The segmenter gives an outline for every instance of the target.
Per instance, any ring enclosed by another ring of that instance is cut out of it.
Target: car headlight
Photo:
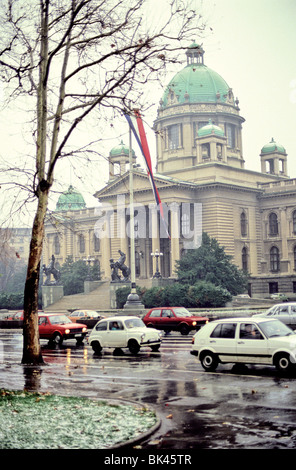
[[[141,337],[141,342],[143,342],[145,337],[145,334],[142,334]]]
[[[193,321],[192,324],[192,326],[196,326],[197,322],[195,321]]]
[[[87,330],[87,328],[85,326],[82,330],[82,332],[86,332]]]
[[[67,328],[65,331],[65,334],[69,334],[70,332],[69,328],[68,330]]]

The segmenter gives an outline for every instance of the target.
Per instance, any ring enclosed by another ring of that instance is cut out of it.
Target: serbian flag
[[[159,208],[162,219],[165,225],[166,231],[169,238],[170,238],[168,233],[166,224],[164,216],[163,208],[156,184],[154,179],[151,158],[148,145],[143,123],[139,110],[134,110],[134,115],[125,114],[125,116],[133,133],[138,144],[145,161],[148,175],[152,188],[154,196],[156,203]]]

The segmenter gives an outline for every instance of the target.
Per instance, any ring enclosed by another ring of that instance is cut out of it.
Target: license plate
[[[75,334],[75,337],[81,337],[83,335],[81,334]]]

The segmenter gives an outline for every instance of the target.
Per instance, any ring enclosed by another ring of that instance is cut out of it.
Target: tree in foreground
[[[39,340],[38,323],[38,291],[45,219],[57,161],[71,155],[71,140],[82,122],[86,122],[94,114],[101,119],[107,107],[113,110],[130,110],[135,106],[141,108],[142,101],[141,94],[150,81],[157,80],[169,63],[175,62],[179,51],[196,37],[203,28],[200,17],[190,6],[186,0],[161,1],[162,11],[155,12],[155,3],[148,0],[1,0],[0,11],[1,27],[0,50],[0,61],[1,79],[6,85],[5,94],[9,101],[23,97],[28,106],[25,117],[32,110],[32,136],[35,148],[34,164],[30,167],[20,164],[14,168],[17,174],[25,169],[29,179],[22,187],[28,187],[30,196],[37,202],[33,224],[24,297],[23,364],[37,364],[43,362]],[[9,180],[17,182],[15,176]]]
[[[193,285],[202,280],[225,289],[232,295],[236,295],[244,292],[247,288],[248,278],[248,274],[237,267],[232,261],[232,257],[226,254],[224,247],[219,245],[218,241],[214,238],[211,238],[205,231],[202,235],[202,242],[200,247],[193,250],[188,250],[186,254],[177,262],[177,274],[179,282],[186,284]]]

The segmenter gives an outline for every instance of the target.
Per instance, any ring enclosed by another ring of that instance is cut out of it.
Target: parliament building
[[[163,205],[165,224],[155,203],[147,172],[136,165],[143,159],[134,143],[131,157],[128,145],[122,141],[109,152],[109,180],[107,185],[95,193],[98,203],[98,208],[87,208],[83,196],[71,186],[59,198],[54,216],[47,220],[43,262],[47,264],[53,253],[60,266],[70,254],[74,260],[87,259],[99,264],[102,279],[111,279],[110,259],[118,260],[120,250],[127,254],[126,265],[130,263],[129,210],[130,180],[129,161],[133,162],[133,188],[135,215],[134,222],[136,279],[151,279],[156,272],[156,260],[162,278],[175,278],[175,263],[185,251],[198,246],[203,231],[216,238],[236,265],[250,273],[249,294],[253,297],[267,297],[274,292],[296,293],[296,180],[288,177],[286,149],[273,137],[258,150],[258,157],[261,161],[261,172],[246,169],[243,153],[242,127],[245,119],[240,114],[239,102],[226,82],[219,74],[205,65],[204,49],[194,42],[186,51],[187,64],[169,82],[161,99],[154,124],[157,154],[157,164],[154,179]]]

